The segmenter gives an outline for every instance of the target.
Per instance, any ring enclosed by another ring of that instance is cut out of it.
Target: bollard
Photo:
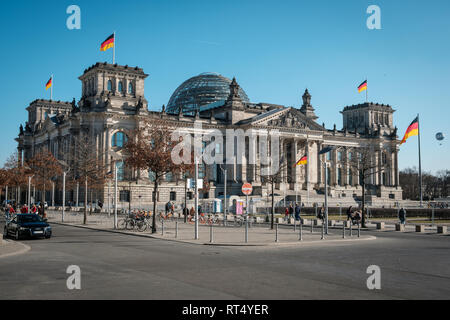
[[[276,225],[275,241],[276,242],[278,242],[278,222]]]
[[[213,243],[214,242],[213,233],[213,225],[211,222],[210,227],[210,243]]]
[[[313,225],[314,221],[312,219],[311,221],[311,233],[313,233]]]
[[[176,221],[175,224],[175,238],[179,237],[178,236],[178,221]]]
[[[245,243],[248,243],[248,216],[246,216],[245,221]]]
[[[357,231],[357,236],[359,239],[360,235],[360,224],[358,220],[358,231],[357,229],[358,233]]]
[[[321,240],[325,239],[324,238],[324,227],[325,229],[324,223],[322,223],[321,236]]]
[[[343,234],[342,238],[345,239],[345,228],[346,224],[344,220],[343,223]]]
[[[350,228],[349,229],[350,237],[352,237],[352,227],[353,223],[354,222],[350,221]]]
[[[299,230],[300,228],[299,235],[299,240],[302,241],[303,240],[302,237],[302,224],[300,221]]]
[[[162,229],[162,235],[164,235],[164,220],[162,220],[162,226],[161,231]]]

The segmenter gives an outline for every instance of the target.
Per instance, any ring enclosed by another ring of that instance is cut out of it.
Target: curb
[[[3,240],[2,238],[2,245],[8,245],[8,243],[14,243],[19,245],[23,247],[19,250],[14,252],[4,254],[0,254],[0,259],[3,258],[17,255],[25,253],[32,249],[31,248],[31,247],[20,242],[18,242],[10,240]]]
[[[86,229],[128,235],[134,236],[154,239],[181,243],[188,244],[198,245],[217,246],[240,247],[255,247],[292,246],[302,244],[309,245],[329,243],[355,242],[360,241],[376,240],[378,238],[374,236],[367,236],[366,238],[342,239],[325,240],[307,241],[288,242],[258,243],[249,243],[245,244],[235,243],[221,243],[199,242],[193,242],[196,240],[182,240],[165,238],[157,237],[147,234],[131,233],[118,230],[100,229],[93,227],[74,225],[58,222],[50,222],[54,224],[66,226]]]

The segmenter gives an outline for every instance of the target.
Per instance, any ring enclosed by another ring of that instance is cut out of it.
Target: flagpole
[[[368,102],[368,85],[367,76],[366,79],[366,102]]]
[[[418,144],[419,162],[419,187],[420,203],[420,207],[424,206],[423,205],[423,199],[422,186],[422,182],[421,163],[421,158],[420,139],[420,127],[419,114],[417,114],[418,124]]]
[[[52,100],[52,96],[53,86],[54,82],[53,84],[54,80],[53,82],[53,73],[51,76],[51,87],[50,85],[51,91],[51,96],[50,100]]]
[[[114,40],[113,51],[113,64],[115,64],[115,55],[116,39],[115,32],[114,30],[113,36]]]

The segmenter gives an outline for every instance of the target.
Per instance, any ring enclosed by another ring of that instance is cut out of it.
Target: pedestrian
[[[189,208],[188,210],[187,206],[184,206],[183,211],[184,219],[184,223],[188,222],[187,221],[187,217],[189,213]]]
[[[401,224],[405,224],[406,220],[406,211],[402,206],[401,209],[399,211],[399,219]]]
[[[28,213],[28,206],[27,208],[26,204],[24,204],[21,209],[21,213]]]
[[[352,206],[348,206],[350,207],[348,208],[346,214],[347,212],[347,220],[350,220],[352,217],[353,209],[352,211]]]
[[[292,204],[290,204],[289,209],[289,219],[294,218],[294,209]]]
[[[325,216],[325,210],[324,206],[322,206],[318,213],[318,218],[322,220],[323,223]]]
[[[287,221],[288,219],[289,213],[289,209],[287,206],[285,209],[285,215],[284,220]]]
[[[31,208],[31,213],[36,214],[37,212],[37,208],[35,204],[33,204]]]
[[[301,212],[301,208],[296,202],[295,211],[295,220],[298,221],[300,220]]]

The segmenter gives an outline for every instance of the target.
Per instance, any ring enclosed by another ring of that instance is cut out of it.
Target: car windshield
[[[43,221],[40,216],[36,215],[18,215],[17,217],[17,221],[21,223],[37,222],[41,222]]]

